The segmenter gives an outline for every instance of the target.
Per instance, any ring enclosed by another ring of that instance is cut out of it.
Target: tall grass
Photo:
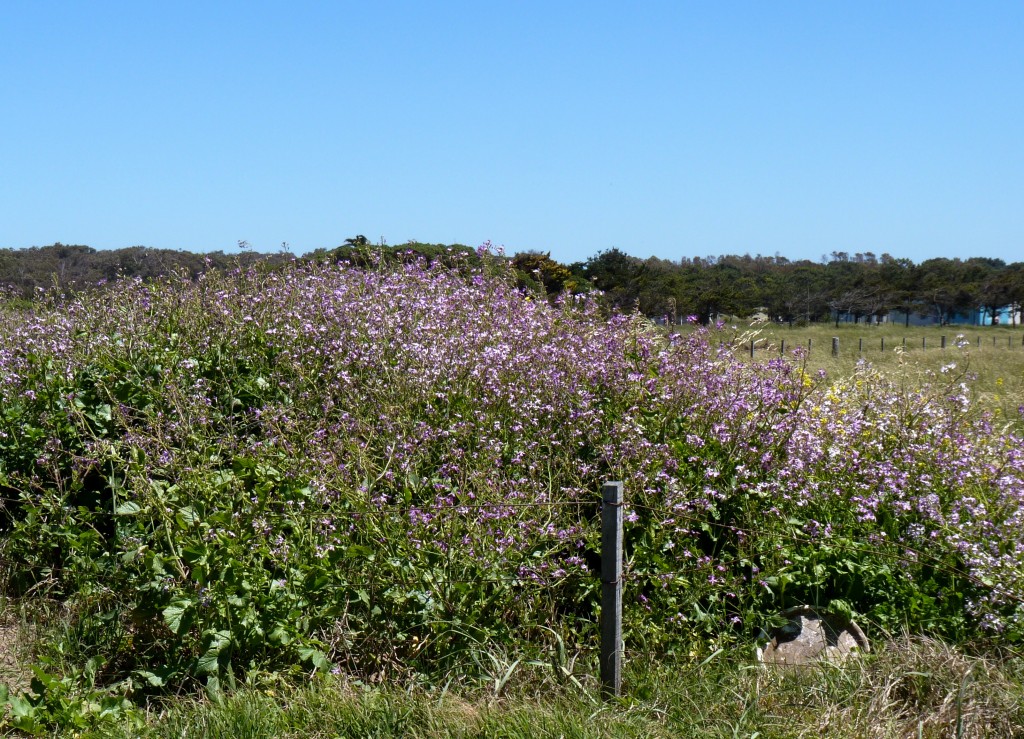
[[[600,703],[592,689],[567,687],[535,675],[518,676],[501,695],[464,689],[458,693],[396,686],[366,686],[333,679],[317,680],[311,685],[242,690],[219,704],[185,701],[152,708],[143,722],[130,728],[107,729],[103,736],[168,738],[207,737],[421,737],[425,739],[460,737],[733,737],[737,736],[798,737],[1005,737],[1017,735],[1024,726],[1024,667],[1019,660],[1002,661],[966,656],[956,649],[931,640],[904,637],[880,644],[878,655],[842,666],[824,664],[804,669],[765,668],[746,660],[723,656],[703,663],[633,664],[626,674],[630,697],[616,703]]]

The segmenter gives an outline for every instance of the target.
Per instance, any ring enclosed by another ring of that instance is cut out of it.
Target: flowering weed
[[[518,290],[513,278],[485,256],[481,269],[451,269],[418,261],[389,265],[309,264],[169,280],[8,309],[0,317],[0,484],[11,595],[62,599],[71,607],[78,636],[62,648],[79,661],[103,655],[98,679],[136,697],[198,683],[215,695],[236,681],[274,672],[339,669],[371,680],[398,674],[430,680],[477,671],[481,645],[498,644],[541,658],[557,645],[586,651],[597,637],[600,484],[621,478],[627,489],[627,648],[689,655],[753,636],[768,614],[795,603],[843,603],[879,627],[1018,641],[1022,633],[1024,446],[973,409],[970,388],[949,372],[908,391],[866,367],[835,383],[807,373],[797,353],[765,362],[740,362],[706,330],[669,338],[637,316],[603,315],[595,303],[570,300],[553,307]]]

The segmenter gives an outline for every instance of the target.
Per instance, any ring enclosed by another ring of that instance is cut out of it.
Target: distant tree
[[[601,252],[586,261],[584,268],[584,276],[593,286],[605,293],[606,300],[614,307],[624,310],[636,309],[640,292],[641,280],[646,268],[642,261],[615,248]]]
[[[940,324],[949,324],[957,314],[969,313],[977,307],[978,301],[977,287],[971,281],[971,270],[965,268],[964,263],[958,259],[936,258],[927,260],[919,265],[919,282],[918,293],[921,298],[919,309],[922,315],[932,315]]]
[[[1024,309],[1024,262],[1018,262],[1010,265],[1003,271],[1003,280],[1011,316],[1011,325],[1017,326],[1017,317]]]
[[[1005,276],[1007,271],[1005,263],[1000,259],[973,258],[966,261],[964,267],[969,281],[972,295],[976,296],[976,306],[982,317],[987,316],[992,323],[998,323],[1000,313],[1011,301],[1011,291],[1010,286]]]
[[[584,292],[589,286],[583,278],[577,275],[568,267],[552,259],[549,252],[527,251],[518,253],[512,258],[512,265],[518,272],[521,285],[541,289],[550,298],[554,298],[566,292],[571,293]]]

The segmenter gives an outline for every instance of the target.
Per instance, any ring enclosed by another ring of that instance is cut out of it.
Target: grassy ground
[[[1024,327],[978,327],[960,326],[930,327],[876,326],[844,324],[822,324],[791,328],[785,325],[736,323],[726,327],[727,335],[738,340],[737,352],[749,357],[751,339],[755,342],[755,359],[777,356],[784,347],[787,356],[796,347],[808,348],[807,371],[825,370],[830,377],[844,377],[852,373],[859,362],[866,361],[879,369],[898,374],[910,381],[921,381],[927,374],[955,364],[950,372],[962,373],[968,378],[980,404],[996,413],[997,417],[1024,431],[1024,419],[1019,409],[1024,405]],[[837,357],[832,354],[832,338],[838,338],[839,350]]]
[[[509,655],[494,655],[495,679],[474,683],[456,681],[442,687],[354,683],[343,676],[323,675],[300,682],[271,675],[257,679],[217,703],[197,696],[164,699],[143,711],[113,714],[93,727],[70,733],[66,727],[50,736],[157,739],[401,737],[444,739],[479,737],[524,738],[713,737],[1005,737],[1024,735],[1024,655],[990,653],[984,657],[926,638],[902,636],[875,642],[872,653],[853,658],[843,665],[824,664],[803,668],[769,667],[757,664],[751,651],[719,652],[703,662],[653,663],[639,655],[626,662],[623,698],[607,701],[600,699],[596,664],[573,660],[571,673],[548,665],[522,662]],[[24,625],[7,618],[9,657],[24,653],[28,635]],[[27,680],[25,665],[6,664],[5,678],[16,684]]]
[[[1019,660],[995,661],[972,657],[930,640],[903,638],[884,643],[879,653],[849,665],[782,670],[755,666],[749,659],[721,657],[706,664],[677,666],[634,664],[627,675],[628,698],[612,703],[599,702],[591,682],[581,688],[557,684],[523,667],[500,691],[491,686],[467,692],[368,687],[329,678],[303,687],[282,687],[242,690],[218,707],[207,702],[177,702],[164,711],[154,710],[137,726],[106,727],[98,736],[186,739],[190,737],[573,737],[879,737],[1016,736],[1024,729],[1024,667]]]

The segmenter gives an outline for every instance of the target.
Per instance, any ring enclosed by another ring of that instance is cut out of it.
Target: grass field
[[[754,341],[754,357],[760,361],[784,352],[789,358],[797,347],[807,350],[804,356],[807,372],[825,371],[830,378],[848,377],[863,361],[888,374],[903,378],[909,384],[927,381],[931,374],[946,372],[966,379],[979,405],[994,412],[997,418],[1014,425],[1018,430],[1024,427],[1021,409],[1024,405],[1024,327],[975,327],[967,326],[921,327],[851,325],[820,324],[791,328],[785,325],[732,323],[723,328],[724,337],[736,343],[738,356],[750,357],[750,342]],[[832,354],[833,338],[838,339],[839,355]]]

